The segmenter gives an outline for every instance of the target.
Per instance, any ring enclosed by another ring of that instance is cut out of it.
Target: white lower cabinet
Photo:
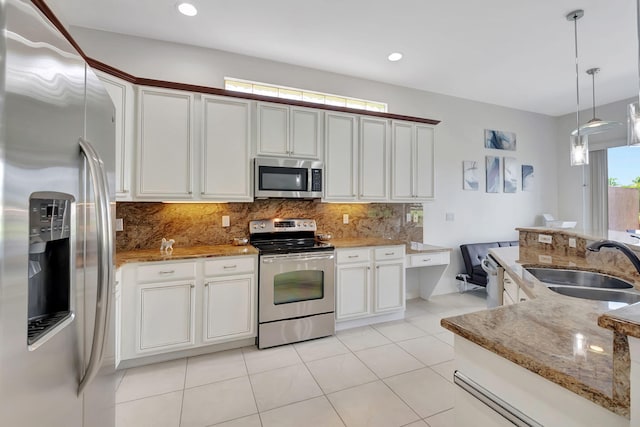
[[[203,314],[203,329],[202,340],[206,343],[215,343],[256,336],[257,311],[256,304],[256,296],[255,257],[247,257],[235,258],[227,257],[223,259],[205,262],[205,275],[212,274],[219,274],[219,276],[205,278],[204,283]]]
[[[336,320],[349,320],[363,318],[393,312],[403,311],[405,307],[405,246],[390,246],[384,247],[349,249],[340,249],[336,251],[337,257]]]
[[[195,324],[195,280],[186,280],[185,281],[161,283],[153,283],[136,286],[136,351],[140,353],[150,351],[154,352],[172,350],[191,346],[195,344],[194,328]]]
[[[257,255],[248,255],[240,257],[220,257],[213,261],[209,258],[186,262],[151,262],[125,265],[121,269],[122,279],[120,283],[121,299],[117,304],[116,329],[120,332],[117,359],[124,360],[190,349],[256,336],[256,273]]]

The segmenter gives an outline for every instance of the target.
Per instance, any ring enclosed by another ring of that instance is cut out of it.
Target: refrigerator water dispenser
[[[27,343],[31,351],[36,348],[73,319],[71,294],[72,282],[72,224],[74,197],[68,194],[53,192],[38,192],[31,195],[29,206],[29,252],[28,275],[28,306]]]

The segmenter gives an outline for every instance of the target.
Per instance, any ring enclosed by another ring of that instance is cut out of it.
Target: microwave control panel
[[[312,169],[311,172],[312,173],[311,180],[311,191],[314,192],[321,192],[322,190],[322,170],[320,169]]]

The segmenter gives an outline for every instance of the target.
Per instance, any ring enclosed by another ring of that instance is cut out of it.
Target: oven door
[[[261,323],[307,316],[317,314],[334,312],[335,304],[334,251],[326,252],[311,252],[281,255],[266,255],[260,257],[259,302],[259,322]]]

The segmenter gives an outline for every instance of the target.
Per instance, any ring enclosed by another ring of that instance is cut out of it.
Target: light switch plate
[[[116,218],[115,223],[115,231],[123,231],[123,219],[121,218]]]
[[[225,227],[229,227],[230,225],[230,217],[228,215],[224,215],[223,217],[222,215],[222,226]]]
[[[572,248],[576,248],[577,245],[576,240],[575,238],[569,238],[568,243],[569,247]]]
[[[349,215],[347,214],[343,214],[343,224],[349,224]]]

